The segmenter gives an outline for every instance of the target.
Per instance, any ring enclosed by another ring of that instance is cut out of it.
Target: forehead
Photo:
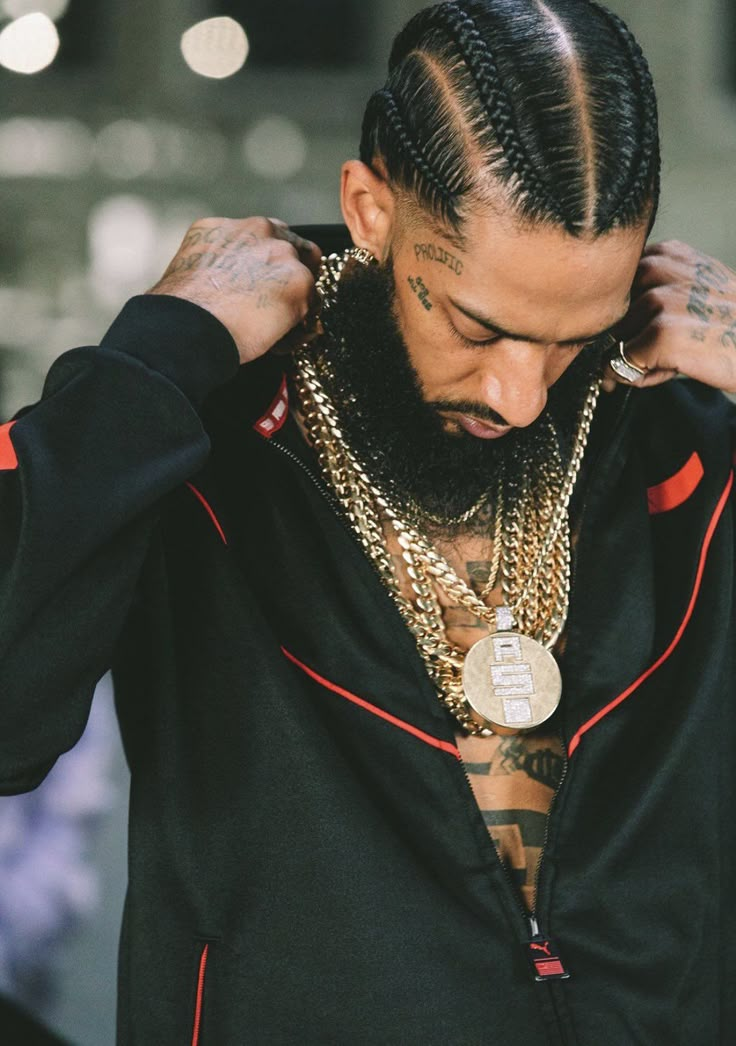
[[[625,307],[646,240],[646,226],[634,229],[619,229],[597,237],[575,238],[558,225],[520,224],[506,215],[487,210],[467,217],[462,248],[452,243],[429,221],[414,218],[402,237],[418,265],[429,263],[435,290],[495,319],[504,329],[528,331],[531,324],[542,339],[563,334],[566,327],[598,329],[619,318]],[[440,249],[451,253],[461,264],[435,264]]]

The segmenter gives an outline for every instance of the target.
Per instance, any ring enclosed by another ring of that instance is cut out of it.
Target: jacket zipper
[[[568,772],[568,759],[566,754],[564,760],[563,771],[551,801],[549,811],[546,820],[544,837],[542,846],[535,870],[535,883],[534,890],[535,904],[531,913],[524,904],[520,896],[519,891],[501,857],[498,847],[484,824],[489,842],[493,848],[505,879],[509,886],[510,893],[521,916],[526,930],[531,932],[531,938],[542,936],[538,906],[540,874],[549,837],[549,827],[551,814]],[[478,809],[466,765],[461,758],[461,764],[474,807]],[[559,735],[566,752],[566,745],[564,737],[560,731]]]
[[[509,896],[521,917],[528,954],[533,963],[532,949],[537,941],[549,944],[542,933],[538,917],[537,904],[539,893],[539,882],[545,849],[548,839],[551,812],[567,772],[568,760],[566,754],[563,773],[552,801],[546,823],[544,840],[535,875],[535,910],[530,914],[525,906],[494,841],[482,820],[479,808],[474,795],[465,763],[461,758],[460,763],[474,813],[481,821],[486,839],[492,848],[497,863],[508,886]],[[365,551],[346,518],[339,502],[331,493],[325,484],[295,452],[273,439],[268,443],[284,456],[297,465],[333,509],[347,533],[364,555]],[[556,1015],[556,1023],[559,1034],[566,1043],[567,1039],[561,1020]],[[370,558],[365,556],[376,576],[383,583],[380,573]],[[389,601],[401,621],[403,627],[403,621],[397,607]],[[563,746],[566,753],[566,744],[562,736]],[[548,979],[537,976],[536,981]]]
[[[562,731],[558,731],[564,751],[564,764],[561,776],[551,802],[546,820],[543,841],[536,867],[534,892],[535,902],[533,911],[530,913],[523,907],[523,914],[531,929],[533,937],[542,935],[539,919],[539,903],[541,876],[546,849],[548,845],[552,815],[569,770],[569,760],[567,755],[568,743]],[[593,475],[605,453],[610,453],[611,447],[615,447],[632,393],[632,389],[627,389],[614,424],[606,447],[601,449],[589,467],[588,474]],[[579,510],[578,525],[581,534],[590,492],[590,484],[587,483]],[[579,547],[573,551],[570,580],[570,595],[574,589],[579,555]]]
[[[539,911],[540,886],[546,849],[548,845],[552,815],[569,770],[566,740],[561,730],[559,734],[563,746],[564,756],[563,771],[551,801],[546,821],[543,842],[535,871],[534,890],[534,907],[531,912],[526,908],[492,837],[487,831],[487,826],[483,825],[488,839],[509,889],[509,894],[521,916],[525,930],[530,934],[530,943],[544,937]],[[269,444],[298,466],[333,509],[356,546],[364,553],[364,549],[345,516],[341,505],[320,477],[316,475],[298,455],[273,438]],[[607,446],[599,452],[591,466],[589,474],[593,472],[606,451],[616,442],[631,395],[631,390],[627,390]],[[460,762],[474,810],[479,811],[465,763],[461,758]],[[579,513],[579,525],[581,532],[588,500],[586,489]],[[571,572],[571,593],[575,583],[578,555],[574,553]],[[365,556],[375,574],[383,584],[380,574],[370,557]]]
[[[335,511],[346,531],[359,549],[364,553],[363,547],[345,517],[340,502],[332,494],[321,478],[313,472],[305,462],[292,450],[276,440],[272,439],[269,444],[299,467]],[[529,913],[521,899],[517,888],[513,881],[493,839],[485,830],[508,886],[516,907],[521,915],[525,929],[530,930],[532,937],[539,936],[540,932],[537,910]],[[474,810],[478,809],[465,763],[462,759],[460,761]],[[567,772],[568,761],[566,756],[562,776],[552,801],[554,805]],[[535,896],[538,897],[538,884],[544,852],[543,848],[538,861],[536,873]],[[366,556],[367,562],[383,585],[381,575],[370,558]],[[548,816],[544,842],[546,846],[549,826]]]

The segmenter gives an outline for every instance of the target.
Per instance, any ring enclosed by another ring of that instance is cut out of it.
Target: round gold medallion
[[[552,654],[540,644],[529,637],[511,631],[494,633],[474,645],[465,658],[463,672],[463,687],[473,718],[481,727],[499,734],[525,733],[537,729],[551,717],[561,703],[562,683],[559,668]]]

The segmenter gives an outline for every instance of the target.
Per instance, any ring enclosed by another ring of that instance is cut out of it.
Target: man
[[[4,429],[2,448],[2,781],[7,792],[33,787],[82,732],[94,682],[114,664],[120,722],[131,770],[130,881],[121,948],[119,1034],[121,1043],[520,1044],[729,1043],[735,1012],[731,985],[734,786],[732,406],[718,389],[736,391],[736,277],[722,265],[678,244],[644,248],[659,198],[659,156],[654,93],[643,56],[622,22],[589,0],[466,0],[425,9],[396,40],[387,84],[368,104],[361,159],[344,165],[341,202],[351,240],[314,244],[273,219],[197,221],[159,285],[126,306],[99,347],[73,350],[52,367],[42,401]],[[320,269],[320,252],[350,247],[357,249]],[[615,346],[602,397],[598,374]]]

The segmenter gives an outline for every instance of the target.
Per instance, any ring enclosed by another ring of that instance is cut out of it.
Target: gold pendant
[[[551,717],[561,703],[562,683],[559,668],[552,654],[535,640],[512,631],[503,631],[494,633],[475,644],[466,655],[463,671],[463,687],[472,717],[477,724],[500,735],[524,733],[537,729]]]

